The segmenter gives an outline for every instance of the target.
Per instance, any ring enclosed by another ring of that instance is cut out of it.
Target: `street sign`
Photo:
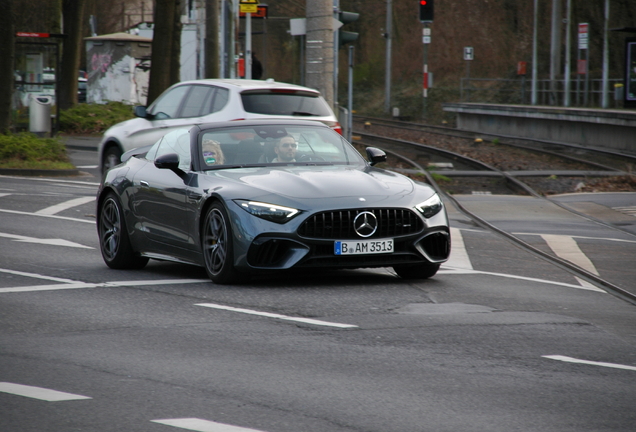
[[[258,13],[258,9],[259,1],[257,0],[241,0],[239,4],[239,12],[242,13],[254,13],[254,14]]]
[[[473,47],[464,47],[464,60],[473,60],[474,58],[474,51]]]
[[[589,25],[588,23],[579,23],[578,28],[578,49],[582,50],[586,50],[588,49],[588,45]]]
[[[430,44],[431,42],[431,29],[429,28],[424,28],[423,31],[423,43],[426,44]]]
[[[268,5],[264,4],[259,4],[257,7],[257,12],[250,12],[251,14],[251,18],[254,19],[264,19],[268,18]],[[239,18],[244,18],[246,17],[246,13],[239,11]]]

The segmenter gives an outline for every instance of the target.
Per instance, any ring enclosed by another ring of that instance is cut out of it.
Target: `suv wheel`
[[[115,166],[121,164],[121,156],[122,154],[118,147],[114,146],[111,146],[106,149],[103,159],[102,171],[104,173]]]

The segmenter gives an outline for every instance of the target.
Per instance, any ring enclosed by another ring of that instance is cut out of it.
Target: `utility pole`
[[[550,105],[555,105],[558,103],[557,90],[557,75],[560,69],[560,58],[561,36],[560,27],[561,29],[561,0],[552,0],[552,16],[551,39],[551,49],[550,72]]]
[[[603,57],[602,76],[602,108],[609,108],[609,54],[608,27],[610,11],[610,7],[609,0],[605,0],[604,15]]]
[[[564,83],[564,107],[570,107],[570,89],[571,83],[570,79],[571,71],[570,50],[571,40],[571,0],[567,0],[566,31],[566,38],[565,47],[566,51],[565,58]]]
[[[319,91],[332,108],[334,107],[334,88],[333,83],[334,61],[334,54],[333,7],[333,0],[306,0],[306,86]]]
[[[384,109],[387,114],[390,110],[391,90],[391,54],[392,46],[391,48],[392,38],[392,0],[387,0],[386,25],[385,31],[386,45],[385,77],[385,100]]]
[[[538,79],[537,54],[537,38],[538,16],[538,0],[534,0],[534,20],[533,35],[532,58],[532,75],[531,98],[531,105],[537,105],[537,83]]]

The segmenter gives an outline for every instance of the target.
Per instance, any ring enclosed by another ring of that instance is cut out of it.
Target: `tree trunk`
[[[219,0],[206,0],[206,19],[205,26],[206,30],[205,49],[205,78],[219,78],[219,30],[218,26],[219,18]]]
[[[14,88],[14,68],[15,46],[15,32],[13,10],[13,0],[2,0],[0,3],[0,40],[6,42],[0,44],[0,77],[0,133],[8,131],[11,121],[11,105]]]
[[[180,81],[181,34],[182,29],[181,16],[181,0],[175,0],[174,26],[173,30],[172,47],[170,61],[170,85],[174,84]]]
[[[66,36],[63,40],[62,50],[61,69],[56,75],[57,81],[59,86],[58,91],[58,99],[59,108],[63,110],[69,108],[78,103],[78,78],[80,66],[81,52],[83,45],[83,27],[85,0],[63,0],[63,31]]]
[[[166,89],[170,86],[170,81],[173,38],[174,32],[174,16],[176,12],[176,0],[156,0],[154,15],[154,25],[149,84],[147,103],[149,105]]]

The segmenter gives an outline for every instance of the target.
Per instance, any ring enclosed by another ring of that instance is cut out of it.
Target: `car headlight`
[[[270,221],[283,224],[287,222],[300,213],[301,212],[297,209],[266,203],[244,200],[235,200],[236,203],[243,209],[253,215],[264,219]]]
[[[429,218],[435,215],[441,211],[443,207],[443,204],[440,198],[437,194],[435,194],[425,201],[415,206],[418,211],[423,214],[424,217]]]

